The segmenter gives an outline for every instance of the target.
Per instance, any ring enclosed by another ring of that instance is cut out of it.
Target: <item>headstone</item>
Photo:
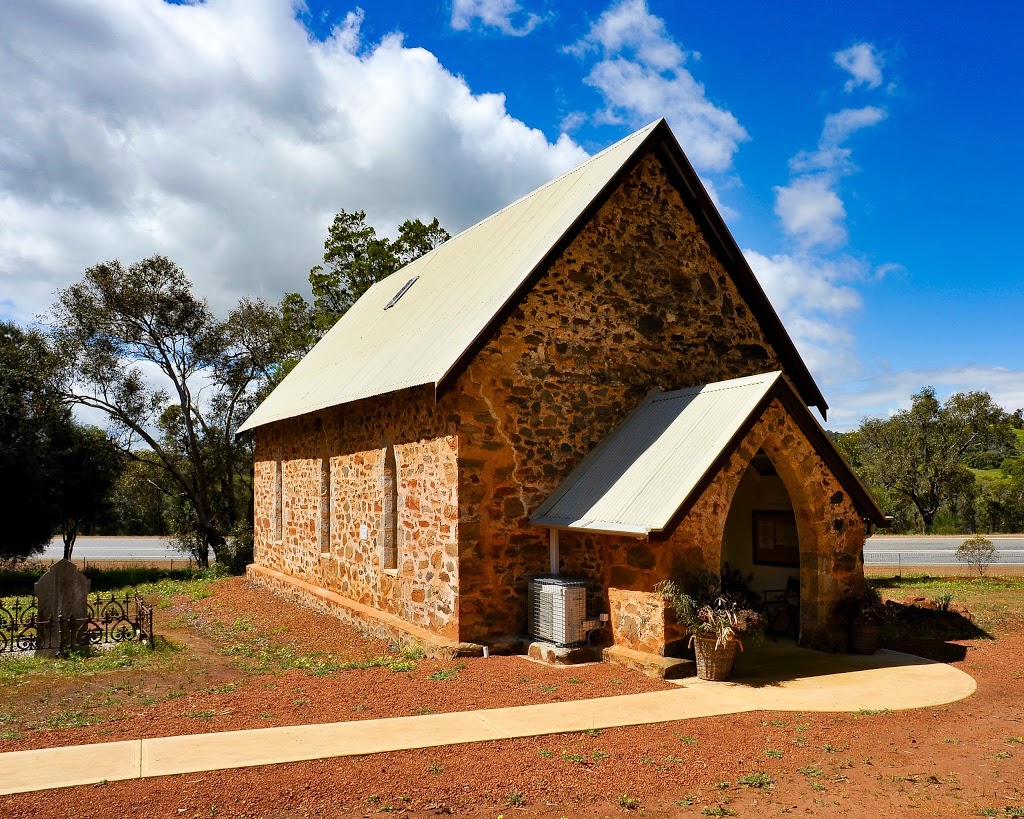
[[[88,599],[91,583],[71,561],[62,559],[51,566],[34,586],[37,600],[37,653],[63,653],[76,645],[83,625],[88,621]]]

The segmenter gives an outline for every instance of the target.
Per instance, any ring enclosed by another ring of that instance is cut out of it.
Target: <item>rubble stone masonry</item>
[[[458,448],[450,400],[434,404],[432,389],[399,392],[263,426],[257,431],[255,461],[255,563],[305,581],[450,638],[458,635],[458,539],[457,470]],[[381,567],[385,495],[389,490],[383,466],[388,446],[393,447],[397,469],[397,569],[390,571]],[[321,493],[326,484],[322,461],[329,459],[329,498]],[[282,469],[281,496],[277,495],[276,469]],[[329,538],[322,533],[325,517],[329,526]],[[329,502],[329,514],[324,516],[324,504]],[[279,525],[282,537],[274,537]]]
[[[772,459],[793,501],[801,550],[801,644],[824,650],[841,650],[843,635],[833,634],[829,627],[833,605],[846,593],[863,584],[862,552],[865,527],[852,501],[780,401],[771,403],[709,485],[665,538],[642,539],[562,533],[562,571],[595,579],[606,592],[615,644],[655,654],[677,654],[685,645],[685,632],[653,588],[662,579],[692,574],[705,567],[717,572],[722,563],[721,548],[725,526],[735,492],[751,459],[761,448]]]
[[[668,390],[780,369],[780,360],[654,154],[646,154],[539,277],[530,291],[506,314],[437,402],[430,385],[266,425],[257,431],[255,465],[256,563],[455,640],[481,642],[526,631],[526,579],[548,569],[547,532],[529,525],[528,517],[570,472],[655,386]],[[596,610],[610,612],[615,643],[654,654],[674,650],[683,634],[652,587],[680,569],[719,568],[724,527],[733,494],[751,458],[762,446],[775,463],[793,501],[801,544],[802,622],[807,643],[826,647],[825,615],[842,591],[863,580],[859,556],[864,530],[852,504],[781,403],[773,404],[712,483],[666,538],[651,540],[562,534],[563,573],[582,575],[597,583]],[[397,571],[381,566],[389,485],[384,463],[391,446],[397,468]]]
[[[623,181],[477,354],[457,382],[460,446],[460,627],[462,640],[480,640],[525,630],[526,577],[547,570],[547,535],[526,519],[569,473],[653,388],[674,389],[782,368],[779,359],[654,154],[647,154]],[[630,566],[626,548],[611,563],[596,555],[578,568],[590,578]]]

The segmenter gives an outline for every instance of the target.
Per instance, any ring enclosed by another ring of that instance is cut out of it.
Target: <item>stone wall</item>
[[[780,361],[654,155],[645,156],[504,319],[436,405],[431,388],[411,390],[260,427],[256,449],[256,563],[458,640],[481,642],[526,630],[526,578],[548,570],[547,535],[527,518],[570,472],[656,386],[667,390],[781,369]],[[654,583],[677,572],[720,565],[722,533],[734,491],[751,457],[762,445],[775,462],[796,508],[803,557],[804,633],[809,644],[825,645],[825,614],[841,591],[857,581],[863,532],[856,510],[782,407],[773,406],[670,537],[656,542],[601,536],[563,536],[563,572],[588,577],[599,584],[594,609],[611,613],[616,643],[648,652],[670,651],[683,634],[652,591]],[[393,573],[380,568],[380,551],[385,503],[384,459],[392,444],[399,473],[399,568]],[[322,458],[328,458],[332,500],[329,548],[322,553]],[[283,536],[274,538],[277,459],[281,459]]]
[[[431,388],[393,394],[260,427],[256,437],[255,472],[255,564],[308,582],[446,636],[458,635],[458,502],[457,479],[458,445],[450,399],[435,405]],[[397,570],[386,571],[381,564],[385,494],[390,491],[383,474],[387,446],[393,447],[398,474],[397,539],[399,558]],[[329,459],[330,516],[323,515],[323,459]],[[275,539],[276,511],[281,508],[282,538]],[[279,461],[282,475],[280,499],[276,498],[276,473]],[[329,539],[321,532],[326,520]]]
[[[831,633],[831,610],[841,596],[863,584],[862,552],[865,532],[859,513],[844,490],[780,401],[774,400],[702,494],[666,538],[646,540],[577,533],[562,533],[562,570],[568,574],[581,574],[599,582],[599,604],[610,608],[614,643],[633,649],[660,654],[678,652],[685,634],[653,589],[661,579],[692,574],[705,567],[717,572],[722,564],[721,544],[733,498],[752,457],[762,448],[773,461],[792,500],[796,516],[801,554],[801,645],[828,650],[840,649],[843,636]]]
[[[655,385],[667,390],[782,368],[778,358],[656,158],[648,154],[635,168],[490,338],[457,381],[460,446],[460,514],[461,638],[473,641],[524,630],[526,576],[547,570],[546,533],[528,525],[527,517]]]

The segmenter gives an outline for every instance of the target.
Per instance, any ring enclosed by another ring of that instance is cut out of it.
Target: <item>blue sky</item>
[[[985,388],[1009,410],[1024,405],[1021,262],[1015,246],[1022,218],[1022,59],[1016,44],[1024,15],[1019,3],[677,3],[635,0],[558,4],[544,0],[445,0],[351,4],[313,0],[298,8],[287,0],[221,0],[175,6],[156,0],[7,0],[0,16],[0,211],[0,316],[27,322],[48,308],[55,288],[74,282],[88,264],[115,257],[128,262],[159,251],[177,260],[218,310],[245,294],[276,300],[285,290],[304,289],[334,211],[363,208],[385,233],[407,216],[438,216],[453,231],[464,227],[651,120],[664,114],[705,182],[831,403],[830,426],[840,429],[908,404],[911,393],[930,383],[942,394]]]

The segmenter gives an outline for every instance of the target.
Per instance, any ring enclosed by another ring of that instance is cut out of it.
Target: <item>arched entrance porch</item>
[[[785,595],[786,588],[799,587],[801,557],[799,536],[791,497],[772,460],[763,450],[759,450],[740,478],[726,520],[722,538],[721,569],[725,580],[727,574],[746,583],[759,601],[768,601],[771,606],[769,616],[780,631],[799,636],[798,605],[799,595]]]

